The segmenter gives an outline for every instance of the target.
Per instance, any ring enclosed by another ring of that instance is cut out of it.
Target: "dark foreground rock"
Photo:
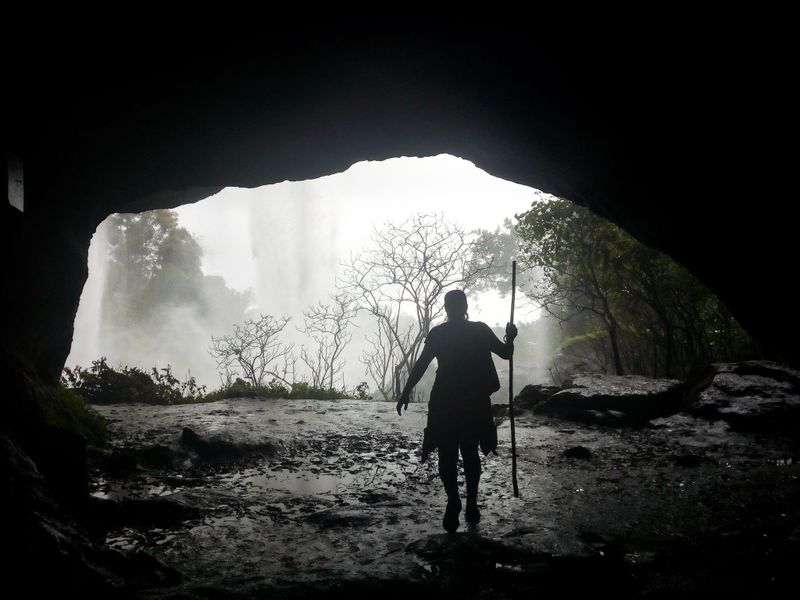
[[[166,470],[178,468],[190,455],[186,451],[163,445],[155,445],[138,448],[121,448],[109,449],[89,446],[87,453],[87,458],[89,466],[99,470],[109,477],[114,478],[122,478],[131,476],[144,470]]]
[[[800,372],[778,364],[764,361],[748,361],[748,362],[714,365],[715,373],[709,386],[700,393],[699,399],[693,409],[694,414],[713,419],[723,419],[736,429],[744,431],[787,432],[800,433]]]
[[[638,376],[614,376],[597,374],[575,376],[565,389],[536,404],[535,413],[544,415],[584,422],[599,423],[609,425],[632,425],[643,424],[652,419],[676,413],[683,408],[683,385],[678,380],[664,379],[655,379]]]
[[[167,587],[180,583],[182,575],[174,569],[167,567],[151,555],[141,552],[122,552],[92,541],[80,523],[58,503],[35,464],[10,436],[3,434],[0,438],[0,476],[2,477],[7,526],[3,529],[4,561],[3,590],[14,593],[16,597],[70,597],[93,598],[135,598],[143,587]]]

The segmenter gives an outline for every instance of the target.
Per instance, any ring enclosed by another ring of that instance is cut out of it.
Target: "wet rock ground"
[[[441,527],[444,503],[434,460],[418,463],[426,406],[415,403],[399,418],[392,404],[348,400],[336,401],[235,399],[209,404],[159,408],[125,404],[98,409],[111,420],[115,451],[90,453],[97,534],[112,548],[146,552],[184,575],[181,582],[142,590],[145,598],[218,598],[372,596],[439,596],[446,591],[472,597],[515,598],[537,593],[613,592],[617,597],[658,597],[680,593],[710,592],[767,597],[791,584],[800,542],[800,459],[796,437],[732,430],[726,422],[681,414],[654,420],[639,428],[618,428],[522,413],[516,418],[520,498],[511,495],[509,421],[498,426],[499,452],[483,459],[480,524],[447,535]]]

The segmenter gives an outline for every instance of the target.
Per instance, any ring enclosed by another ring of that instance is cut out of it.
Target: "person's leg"
[[[460,445],[464,468],[467,492],[467,506],[465,516],[468,523],[477,523],[480,519],[480,513],[477,507],[478,488],[480,479],[481,469],[481,463],[478,448],[478,440],[473,438],[470,438],[462,440]]]
[[[459,495],[457,480],[457,465],[459,448],[458,439],[448,439],[441,442],[438,447],[439,461],[439,471],[440,477],[447,495],[447,506],[443,522],[444,528],[449,531],[454,531],[459,525],[458,518],[461,508],[461,503]]]

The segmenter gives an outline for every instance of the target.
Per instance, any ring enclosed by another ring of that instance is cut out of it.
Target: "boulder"
[[[547,400],[562,389],[561,387],[541,384],[533,384],[531,385],[526,385],[514,399],[514,405],[515,409],[524,410],[529,410],[534,408],[539,404]]]
[[[699,398],[693,408],[693,413],[704,418],[725,420],[732,428],[744,431],[786,432],[800,432],[800,371],[767,361],[749,361],[737,363],[714,364],[715,373],[710,385],[699,394]]]
[[[644,424],[651,419],[676,413],[683,408],[683,386],[680,381],[671,379],[655,379],[639,376],[615,376],[599,374],[576,375],[567,385],[568,387],[554,394],[536,405],[535,413],[566,419],[610,425],[633,425]]]
[[[190,428],[186,427],[182,430],[181,444],[185,447],[197,453],[197,455],[206,460],[234,460],[240,458],[242,453],[236,445],[228,441],[222,440],[205,440]]]
[[[225,439],[217,438],[205,439],[188,427],[182,430],[181,445],[197,454],[201,459],[215,463],[226,463],[235,462],[255,456],[274,456],[276,452],[276,446],[270,442],[265,442],[253,444],[249,443],[235,443]]]
[[[118,479],[127,478],[147,470],[166,470],[179,467],[189,455],[185,452],[168,446],[160,445],[142,447],[116,448],[112,450],[90,446],[87,450],[87,456],[90,467],[98,469],[108,477]]]
[[[137,452],[139,463],[143,466],[150,468],[161,469],[172,468],[181,461],[184,457],[176,453],[172,448],[162,445],[156,445],[143,448]]]

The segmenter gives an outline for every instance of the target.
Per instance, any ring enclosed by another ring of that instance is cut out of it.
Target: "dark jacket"
[[[505,358],[510,355],[505,346],[485,323],[466,321],[445,322],[431,329],[424,345],[436,356],[438,367],[430,398],[427,424],[422,452],[422,460],[446,438],[469,439],[477,440],[484,454],[496,450],[497,444],[496,430],[492,416],[490,394],[500,389],[499,379],[491,355],[493,351]]]

